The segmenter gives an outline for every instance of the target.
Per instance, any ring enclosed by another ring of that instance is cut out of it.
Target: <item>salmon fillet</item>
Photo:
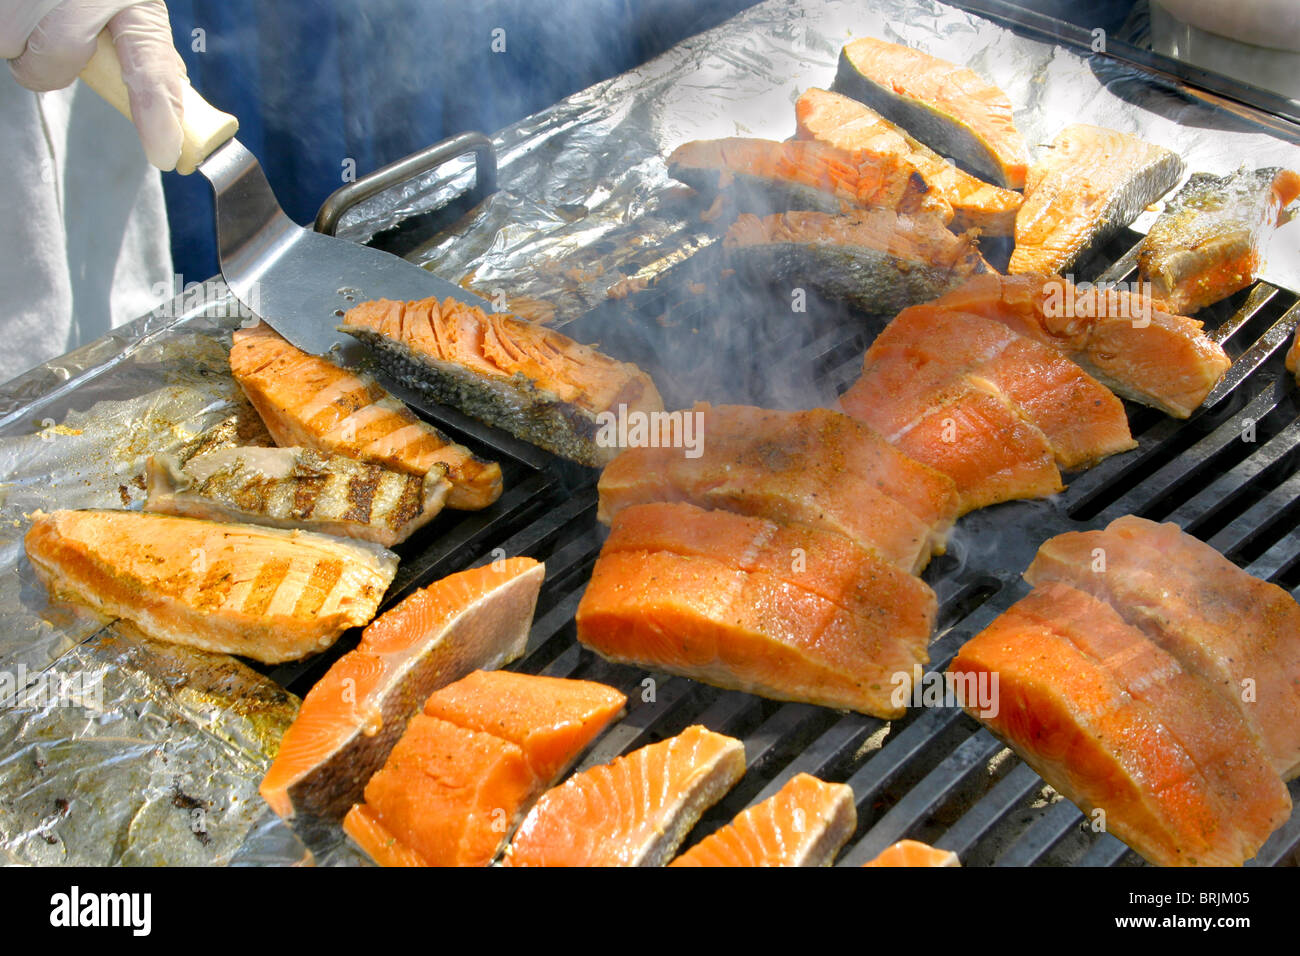
[[[892,845],[876,857],[862,865],[866,867],[959,867],[960,863],[955,853],[938,849],[918,841],[910,840],[902,840]]]
[[[524,650],[545,568],[531,558],[519,557],[450,575],[408,596],[364,629],[358,648],[342,656],[305,696],[299,714],[282,739],[278,753],[261,784],[260,793],[275,812],[285,819],[301,814],[337,820],[359,799],[367,779],[380,767],[422,701],[439,686],[459,680],[478,668],[497,668],[519,657]]]
[[[1061,581],[1111,604],[1119,614],[1177,660],[1180,666],[1204,680],[1237,709],[1260,740],[1276,772],[1287,780],[1300,773],[1300,606],[1285,590],[1249,575],[1207,545],[1170,524],[1160,524],[1130,515],[1112,521],[1105,531],[1060,534],[1045,543],[1024,576],[1032,584]]]
[[[842,784],[827,784],[804,772],[793,778],[772,797],[742,812],[731,823],[712,834],[672,861],[670,866],[707,867],[800,867],[828,866],[856,828],[857,818],[852,789]]]
[[[275,663],[301,658],[328,648],[346,628],[369,622],[397,570],[397,556],[377,545],[318,534],[128,511],[64,510],[35,514],[25,539],[26,555],[53,598],[69,598],[107,616],[128,619],[150,638]]]
[[[1002,276],[990,273],[971,277],[965,284],[930,303],[933,307],[973,313],[1005,323],[1020,334],[1061,351],[1099,381],[1122,396],[1160,409],[1174,417],[1185,418],[1200,405],[1232,363],[1222,348],[1203,332],[1202,322],[1161,312],[1148,298],[1116,291],[1094,296],[1077,291],[1070,282],[1058,276]]]
[[[906,571],[920,571],[932,553],[940,553],[957,512],[958,498],[950,479],[901,453],[864,424],[826,408],[796,412],[776,411],[744,406],[712,406],[700,402],[693,410],[703,416],[699,433],[705,437],[701,455],[690,459],[678,448],[635,448],[624,451],[601,473],[599,519],[607,524],[624,507],[658,501],[685,501],[702,507],[723,509],[785,523],[801,523],[848,536]]]
[[[702,814],[736,784],[745,771],[744,746],[738,741],[695,724],[675,737],[644,747],[605,765],[580,773],[541,797],[520,826],[502,862],[508,866],[665,866]]]
[[[298,350],[263,322],[255,327],[235,330],[230,357],[231,371],[279,446],[301,446],[382,464],[397,471],[423,476],[440,463],[445,464],[452,486],[447,498],[447,507],[473,510],[487,507],[501,496],[502,478],[499,464],[479,458],[419,418],[371,378],[341,368],[326,359]]]

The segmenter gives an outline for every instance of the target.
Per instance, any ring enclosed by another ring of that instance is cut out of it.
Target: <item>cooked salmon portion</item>
[[[1083,291],[1059,276],[1003,276],[991,273],[971,277],[960,287],[929,303],[934,307],[972,313],[1002,321],[1020,334],[1057,349],[1118,395],[1158,408],[1174,417],[1185,418],[1199,406],[1232,363],[1222,348],[1203,331],[1202,322],[1162,312],[1148,297],[1112,290],[1101,293]]]
[[[419,418],[371,378],[341,368],[328,360],[298,350],[263,322],[256,326],[235,331],[230,357],[231,371],[279,446],[301,446],[382,464],[397,471],[423,476],[439,463],[446,465],[452,486],[447,498],[447,507],[472,510],[487,507],[501,495],[502,478],[499,464],[480,459]]]
[[[946,361],[933,362],[925,351],[910,347],[876,343],[867,352],[861,377],[839,400],[839,407],[847,414],[868,424],[905,454],[954,480],[962,513],[1013,499],[1044,497],[1064,489],[1051,445],[1041,429],[1025,418],[991,382],[964,374],[953,374]]]
[[[1014,332],[1006,325],[981,316],[928,306],[919,306],[902,311],[873,342],[873,350],[892,346],[911,349],[926,360],[927,369],[951,369],[952,375],[967,375],[1001,394],[1023,417],[1042,430],[1061,469],[1080,469],[1135,446],[1121,401],[1110,391],[1053,348]]]
[[[676,148],[668,158],[669,174],[706,195],[729,193],[744,211],[766,213],[798,209],[835,213],[865,208],[880,207],[902,213],[924,213],[936,216],[945,224],[953,218],[952,208],[910,163],[895,153],[863,149],[844,151],[814,141],[777,141],[740,137],[688,142]]]
[[[828,784],[806,773],[800,773],[770,798],[742,812],[731,823],[715,832],[672,861],[671,866],[710,867],[805,867],[828,866],[856,828],[857,818],[852,789],[842,784]]]
[[[659,866],[666,865],[702,814],[736,784],[745,771],[744,747],[739,741],[695,724],[677,735],[576,775],[542,796],[521,824],[502,862],[508,866]]]
[[[1300,382],[1300,326],[1298,326],[1289,349],[1285,358],[1285,368],[1297,377],[1297,381]]]
[[[397,570],[397,556],[377,545],[324,535],[137,512],[97,510],[36,512],[25,538],[26,555],[53,598],[69,598],[109,617],[128,619],[150,638],[275,663],[301,658],[328,648],[346,628],[369,622]]]
[[[800,95],[795,105],[798,139],[816,141],[844,151],[860,149],[896,155],[916,168],[930,185],[939,191],[954,210],[953,230],[977,228],[985,235],[1012,235],[1015,217],[1024,200],[1018,192],[992,185],[968,174],[865,104],[851,97],[812,87]]]
[[[959,867],[960,863],[956,854],[951,851],[944,851],[915,840],[902,840],[892,845],[862,866],[867,867]]]
[[[663,403],[650,377],[633,364],[617,361],[560,333],[504,313],[489,314],[457,300],[432,298],[409,302],[382,300],[361,303],[346,313],[341,328],[371,347],[391,376],[403,384],[553,452],[592,466],[603,465],[618,452],[616,444],[599,440],[602,414],[663,412]]]
[[[701,417],[702,449],[698,457],[687,457],[680,448],[635,448],[624,451],[601,473],[599,519],[607,523],[623,508],[639,503],[682,501],[786,523],[800,523],[846,535],[905,570],[920,571],[932,553],[940,553],[957,511],[958,498],[950,479],[903,454],[861,422],[834,411],[822,409],[794,412],[768,410],[747,406],[711,406],[702,402],[693,408]]]
[[[383,763],[410,719],[431,692],[480,668],[497,668],[519,657],[524,650],[545,568],[532,558],[518,557],[450,575],[410,595],[367,626],[356,649],[342,656],[305,696],[299,714],[283,737],[277,756],[260,785],[260,793],[276,813],[285,819],[303,814],[337,821],[360,799],[365,782]]]
[[[1286,780],[1300,773],[1300,607],[1287,591],[1247,574],[1210,547],[1171,524],[1158,524],[1132,515],[1114,520],[1105,531],[1066,533],[1044,543],[1024,577],[1036,585],[1058,580],[1107,602],[1187,670],[1207,683],[1240,711],[1262,744],[1276,772]]]

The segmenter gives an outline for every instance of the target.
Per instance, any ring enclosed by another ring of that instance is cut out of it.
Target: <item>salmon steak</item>
[[[376,544],[311,533],[129,511],[63,510],[35,514],[25,538],[26,554],[52,597],[71,599],[109,617],[127,619],[152,639],[274,663],[299,659],[329,648],[345,629],[369,622],[397,570],[397,556]]]
[[[1023,202],[1021,194],[983,181],[963,171],[865,104],[851,97],[812,87],[799,96],[795,106],[798,139],[815,141],[848,152],[860,149],[895,155],[918,170],[928,184],[937,190],[955,211],[951,225],[954,230],[978,229],[982,235],[1009,236],[1013,234],[1016,214]]]
[[[950,157],[959,166],[989,182],[1012,190],[1025,187],[1029,153],[1024,139],[1014,124],[1012,105],[1007,95],[975,72],[907,46],[868,37],[852,41],[842,48],[832,90],[866,103],[944,157]]]
[[[422,713],[414,716],[384,765],[365,786],[365,802],[355,805],[344,819],[344,831],[377,863],[384,866],[486,866],[498,855],[519,818],[623,709],[626,698],[619,691],[594,682],[522,675],[501,671],[478,671],[432,694]]]
[[[1300,773],[1300,606],[1284,589],[1249,575],[1209,546],[1171,524],[1159,524],[1129,515],[1114,520],[1104,531],[1067,533],[1044,542],[1024,578],[1035,586],[1058,580],[1110,604],[1127,621],[1238,709],[1263,746],[1276,773],[1288,780]]]
[[[744,745],[739,741],[694,724],[679,734],[583,772],[544,794],[531,809],[516,833],[502,862],[505,866],[663,866],[669,862],[702,814],[738,782],[745,770]]]
[[[1091,251],[1099,248],[1174,186],[1183,175],[1184,165],[1179,155],[1125,133],[1076,123],[1058,134],[1045,157],[1029,171],[1024,202],[1016,217],[1015,246],[1008,269],[1009,273],[1058,274],[1069,272]]]
[[[1290,798],[1232,709],[1201,712],[1206,695],[1197,691],[1197,679],[1189,676],[1109,606],[1067,586],[1056,584],[1036,589],[963,646],[949,668],[961,680],[978,680],[981,674],[998,675],[998,713],[981,719],[1060,793],[1150,861],[1162,865],[1239,865],[1255,853],[1272,828],[1289,817]]]
[[[936,848],[915,840],[902,840],[892,845],[862,866],[867,867],[959,867],[960,863],[956,853]]]
[[[668,174],[708,197],[729,196],[742,211],[765,214],[793,210],[806,210],[834,214],[879,207],[900,213],[925,213],[937,217],[945,226],[953,217],[952,208],[910,163],[897,154],[864,149],[845,151],[813,141],[778,141],[740,137],[688,142],[676,148],[668,158]]]
[[[760,218],[748,213],[740,215],[727,232],[722,244],[725,265],[744,279],[760,283],[802,283],[830,299],[846,301],[866,313],[891,315],[914,303],[927,301],[961,284],[969,276],[989,268],[978,252],[973,233],[956,237],[931,216],[902,216],[884,208],[843,216],[812,212],[789,212]]]
[[[604,469],[599,482],[599,519],[608,524],[621,509],[635,504],[681,501],[786,523],[797,523],[843,534],[906,571],[919,572],[933,553],[941,553],[958,509],[958,496],[950,478],[904,455],[865,424],[836,411],[821,409],[793,412],[700,403],[692,410],[701,417],[698,431],[705,439],[697,457],[688,457],[681,448],[628,448]]]
[[[227,447],[192,456],[183,463],[176,456],[153,455],[146,461],[147,511],[217,520],[244,521],[273,527],[296,528],[367,540],[389,547],[401,542],[440,513],[451,488],[445,464],[437,463],[423,476],[398,472],[378,464],[301,448]]]
[[[1281,212],[1300,195],[1300,173],[1277,168],[1248,170],[1244,167],[1225,177],[1196,172],[1170,201],[1138,248],[1139,275],[1153,285],[1153,295],[1169,311],[1187,315],[1221,300],[1250,285],[1263,267],[1262,247],[1269,233],[1277,226]]]
[[[828,866],[856,828],[857,818],[852,789],[842,784],[828,784],[806,773],[800,773],[770,798],[742,812],[729,824],[710,835],[671,862],[669,866],[704,867],[807,867]]]
[[[524,556],[451,575],[413,593],[366,627],[357,648],[341,657],[305,696],[296,720],[284,734],[276,759],[261,782],[260,794],[278,815],[286,819],[301,815],[338,821],[361,796],[366,781],[381,766],[412,716],[433,691],[480,668],[496,668],[518,658],[524,651],[545,566]]]
[[[619,452],[616,443],[601,440],[603,418],[624,413],[650,414],[663,411],[663,403],[650,377],[633,364],[617,361],[560,333],[507,314],[489,314],[457,300],[432,298],[413,302],[382,300],[361,303],[346,313],[341,328],[369,346],[393,380],[554,453],[590,466],[600,467]]]
[[[499,464],[479,458],[419,418],[370,377],[346,370],[326,359],[300,351],[263,323],[255,327],[235,330],[230,357],[231,371],[278,445],[285,447],[310,447],[320,451],[378,463],[397,471],[423,476],[440,464],[445,466],[451,487],[446,500],[449,508],[475,510],[487,507],[501,496],[502,478]]]
[[[1150,298],[1112,289],[1087,291],[1059,276],[1004,276],[993,273],[973,276],[963,285],[928,304],[935,307],[976,314],[1002,322],[1020,334],[1057,349],[1115,393],[1184,419],[1199,407],[1232,363],[1222,347],[1206,334],[1200,321],[1163,312]]]

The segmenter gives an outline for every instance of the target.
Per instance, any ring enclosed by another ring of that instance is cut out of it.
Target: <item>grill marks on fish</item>
[[[1076,123],[1059,133],[1044,158],[1029,171],[1025,201],[1016,217],[1015,244],[1008,272],[1049,275],[1067,272],[1080,262],[1085,253],[1105,243],[1175,185],[1183,174],[1184,164],[1175,153],[1125,133]]]
[[[378,463],[392,469],[423,477],[438,465],[446,466],[451,488],[447,496],[447,507],[475,510],[489,506],[501,495],[501,470],[499,464],[481,459],[420,419],[373,380],[341,368],[326,359],[299,351],[262,322],[256,328],[236,330],[231,352],[231,370],[279,446],[307,446],[325,452]]]

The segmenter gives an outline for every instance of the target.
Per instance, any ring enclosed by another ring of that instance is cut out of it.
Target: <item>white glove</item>
[[[114,41],[130,101],[131,113],[149,162],[163,170],[174,169],[182,147],[182,95],[187,82],[186,67],[173,45],[167,10],[163,0],[0,0],[0,55],[10,59],[11,72],[20,84],[35,91],[57,90],[71,84],[93,56],[98,35],[106,26]]]

